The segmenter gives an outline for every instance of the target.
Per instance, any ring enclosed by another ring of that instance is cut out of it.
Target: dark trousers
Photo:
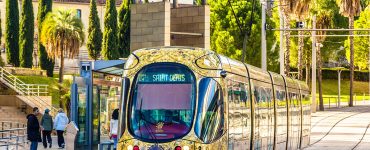
[[[36,141],[31,141],[30,150],[37,150],[38,144],[38,142]]]
[[[43,130],[42,132],[42,136],[43,146],[46,147],[47,147],[47,143],[52,144],[51,133],[51,131],[49,131]],[[47,138],[47,142],[46,140]]]
[[[58,144],[59,147],[64,147],[64,143],[65,145],[64,140],[64,139],[63,135],[64,131],[60,130],[57,130]]]

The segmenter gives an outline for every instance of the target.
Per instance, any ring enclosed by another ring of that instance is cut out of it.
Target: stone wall
[[[199,33],[203,36],[186,35],[182,35],[174,34],[171,36],[171,46],[189,46],[205,48],[210,49],[210,9],[208,5],[200,6],[185,7],[175,8],[171,9],[171,32],[178,32],[195,33]]]
[[[169,2],[156,2],[158,3],[140,4],[131,4],[131,33],[130,37],[131,42],[130,47],[131,51],[133,51],[141,48],[161,46],[170,46],[170,11],[171,7]]]
[[[5,70],[14,75],[31,76],[45,76],[46,78],[47,74],[46,76],[46,72],[45,70],[37,69],[26,68],[16,67],[5,67]]]

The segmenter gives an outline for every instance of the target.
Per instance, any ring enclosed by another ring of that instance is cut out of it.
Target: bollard
[[[363,93],[363,99],[362,100],[364,105],[365,103],[365,93]]]

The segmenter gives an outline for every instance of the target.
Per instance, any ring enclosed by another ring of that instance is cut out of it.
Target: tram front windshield
[[[181,65],[173,64],[157,64],[155,65],[151,65],[146,67],[139,72],[136,78],[136,82],[133,86],[134,93],[131,103],[131,108],[129,128],[131,133],[136,137],[142,140],[150,142],[164,142],[177,139],[183,137],[190,131],[194,115],[195,93],[195,78],[188,68]]]

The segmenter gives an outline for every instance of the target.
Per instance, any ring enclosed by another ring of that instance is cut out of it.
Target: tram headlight
[[[175,150],[182,150],[181,146],[177,146],[176,145]]]
[[[139,146],[135,145],[133,148],[133,150],[140,150]]]
[[[133,146],[132,145],[128,145],[130,146],[127,146],[127,150],[133,150]]]
[[[189,150],[189,147],[188,146],[184,146],[183,149],[185,150]]]

